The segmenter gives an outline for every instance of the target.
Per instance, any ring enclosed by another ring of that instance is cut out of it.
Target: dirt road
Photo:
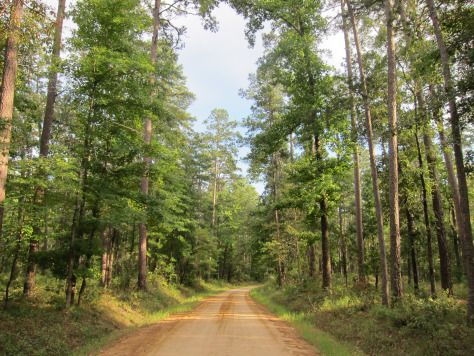
[[[160,323],[140,329],[135,333],[120,340],[115,344],[103,351],[100,355],[112,356],[133,355],[194,356],[232,356],[236,355],[251,356],[319,355],[314,349],[296,335],[294,330],[285,323],[270,314],[263,308],[255,303],[249,296],[249,288],[242,288],[225,292],[219,295],[207,299],[198,306],[193,312],[176,315]]]

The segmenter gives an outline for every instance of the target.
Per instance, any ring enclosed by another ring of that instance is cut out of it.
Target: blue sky
[[[188,89],[194,93],[196,98],[189,110],[196,119],[195,128],[198,132],[204,129],[202,122],[206,119],[214,108],[222,108],[227,110],[231,119],[241,123],[243,118],[249,116],[251,103],[239,95],[239,90],[247,87],[249,74],[256,71],[256,62],[263,53],[263,47],[260,39],[253,48],[250,48],[244,35],[245,20],[239,16],[227,5],[222,5],[213,12],[219,23],[217,33],[203,29],[201,18],[190,16],[177,20],[180,25],[186,26],[187,30],[184,38],[185,46],[179,53],[179,63],[183,66],[183,70],[187,80]],[[239,149],[240,160],[239,165],[244,175],[248,166],[242,159],[249,152],[245,146]],[[255,186],[260,193],[264,190],[262,184],[254,183]]]
[[[250,114],[251,102],[239,97],[239,90],[247,87],[249,74],[254,73],[257,67],[256,62],[263,53],[263,47],[259,35],[255,47],[250,49],[244,35],[245,20],[226,5],[221,5],[213,12],[219,23],[219,28],[217,32],[208,31],[203,28],[201,19],[195,16],[187,16],[176,19],[176,23],[187,28],[184,38],[185,47],[179,51],[179,62],[183,67],[189,89],[194,93],[196,98],[189,110],[196,119],[195,128],[198,132],[204,129],[202,123],[214,108],[223,108],[229,112],[231,119],[240,122]],[[343,61],[344,45],[342,34],[339,32],[329,36],[323,42],[322,47],[328,50],[328,55],[325,56],[326,61],[335,67],[340,69]],[[70,36],[72,25],[70,21],[65,22],[65,36]],[[56,10],[58,0],[45,0],[46,3]],[[248,148],[241,148],[239,153],[241,160],[248,152]],[[247,165],[242,159],[239,165],[245,175]],[[262,183],[254,183],[255,187],[261,193],[263,189]],[[74,4],[76,0],[68,0],[68,9]]]
[[[247,88],[249,74],[254,73],[257,68],[256,62],[263,54],[263,45],[258,35],[255,47],[250,48],[244,34],[245,20],[226,5],[222,5],[213,12],[219,23],[219,28],[217,32],[211,32],[204,29],[199,18],[190,16],[177,20],[180,25],[186,26],[185,47],[179,51],[179,62],[183,67],[189,89],[195,94],[196,98],[189,110],[192,115],[196,117],[195,129],[199,131],[203,129],[202,121],[207,118],[214,108],[224,108],[229,112],[231,119],[240,122],[250,114],[251,102],[239,97],[239,90]],[[322,48],[329,50],[325,58],[332,66],[340,69],[344,53],[342,33],[336,33],[323,40]],[[241,148],[239,154],[241,159],[239,166],[245,175],[247,164],[242,160],[248,152],[248,148]],[[263,184],[258,182],[253,183],[260,194],[263,190]]]

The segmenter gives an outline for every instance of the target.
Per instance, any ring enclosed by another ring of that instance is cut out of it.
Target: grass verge
[[[37,294],[33,300],[26,301],[19,297],[15,298],[7,310],[0,310],[0,355],[92,355],[106,345],[132,332],[138,328],[164,319],[172,314],[191,310],[203,299],[231,287],[230,285],[221,283],[208,283],[201,281],[190,287],[170,285],[159,279],[149,281],[149,292],[139,292],[132,290],[113,289],[105,291],[97,286],[91,286],[81,307],[75,306],[67,310],[63,309],[64,300],[62,284],[49,277],[39,277],[38,282]]]
[[[321,282],[317,279],[305,280],[298,283],[288,283],[284,288],[278,288],[274,282],[270,282],[254,292],[254,296],[278,315],[293,324],[306,339],[317,346],[323,354],[332,355],[357,354],[357,349],[368,355],[400,356],[404,355],[459,356],[474,355],[474,329],[466,324],[466,310],[463,290],[459,285],[455,290],[462,292],[455,297],[450,297],[440,292],[435,299],[421,290],[415,293],[406,288],[405,297],[390,308],[382,306],[379,292],[373,285],[361,286],[356,284],[346,287],[342,281],[335,278],[331,291],[320,289]],[[346,350],[337,350],[337,340],[346,346]]]
[[[333,336],[326,332],[317,328],[308,320],[307,315],[303,312],[298,312],[290,311],[282,305],[275,302],[268,293],[268,288],[264,287],[254,288],[250,293],[252,298],[269,309],[273,313],[283,320],[292,325],[303,338],[318,349],[322,355],[332,356],[363,355],[360,351],[335,339]]]

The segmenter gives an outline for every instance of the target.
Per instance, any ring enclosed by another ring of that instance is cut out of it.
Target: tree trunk
[[[463,270],[459,248],[457,231],[455,226],[457,225],[455,211],[453,207],[454,206],[451,206],[450,211],[451,219],[450,221],[453,239],[453,250],[456,262],[456,277],[458,282],[461,282],[462,278]]]
[[[328,217],[326,198],[322,198],[320,201],[321,227],[321,235],[322,257],[322,284],[323,288],[327,289],[331,288],[331,263],[330,254]]]
[[[415,238],[415,234],[413,217],[406,204],[405,210],[407,221],[407,225],[409,241],[409,251],[411,267],[413,278],[414,288],[415,292],[419,290],[419,281],[417,261],[416,257]]]
[[[40,158],[44,158],[48,156],[49,150],[49,143],[51,134],[51,130],[54,117],[54,111],[57,94],[58,70],[58,66],[60,59],[60,55],[62,39],[62,34],[63,22],[65,14],[65,6],[66,0],[59,0],[55,26],[55,32],[50,67],[46,105],[40,142]],[[30,242],[28,256],[28,262],[25,281],[24,285],[23,294],[28,297],[31,293],[35,286],[36,268],[36,264],[34,260],[34,255],[38,249],[39,243],[38,238],[41,230],[39,221],[36,221],[33,232],[33,236]],[[44,199],[44,191],[43,187],[39,186],[35,188],[35,194],[33,203],[38,211]],[[40,179],[44,174],[40,168]]]
[[[391,261],[391,280],[392,294],[395,299],[399,299],[403,296],[403,292],[401,272],[401,262],[399,212],[398,168],[398,149],[397,104],[397,87],[396,64],[396,52],[394,22],[393,5],[393,0],[385,0],[385,9],[387,33],[387,50],[388,72],[388,99],[389,139],[389,184],[390,220],[390,239]]]
[[[84,138],[84,153],[81,161],[80,182],[81,191],[77,194],[71,229],[70,240],[70,244],[68,254],[67,270],[66,293],[66,309],[73,305],[74,301],[76,281],[76,277],[74,274],[74,270],[75,260],[78,259],[75,249],[76,240],[82,236],[82,228],[85,211],[86,197],[86,193],[88,182],[89,159],[91,147],[90,146],[90,141],[91,119],[93,115],[94,107],[94,101],[92,98],[90,101],[88,117],[86,124]]]
[[[106,286],[109,287],[111,283],[113,275],[113,267],[115,255],[114,250],[116,246],[117,240],[117,231],[113,228],[112,234],[110,238],[108,247],[109,247],[107,258],[106,279],[105,277]]]
[[[448,54],[439,22],[434,2],[434,0],[426,0],[436,39],[441,59],[442,69],[444,80],[444,87],[447,95],[449,107],[454,155],[455,159],[458,182],[460,202],[460,215],[458,218],[462,228],[460,235],[463,254],[465,261],[465,268],[468,284],[468,311],[467,315],[469,324],[474,324],[474,248],[472,234],[472,229],[470,219],[470,211],[468,193],[468,188],[465,170],[462,143],[462,135],[456,101],[454,85],[452,77]]]
[[[319,199],[321,239],[321,250],[322,254],[320,262],[320,268],[322,272],[322,287],[326,289],[331,289],[331,262],[330,255],[329,234],[328,213],[327,202],[324,196]],[[318,134],[315,132],[312,138],[312,154],[313,158],[317,161],[321,160],[322,158],[320,143]]]
[[[22,241],[22,233],[24,214],[24,210],[22,205],[23,203],[23,199],[21,199],[18,209],[17,230],[17,241],[11,267],[9,279],[6,285],[5,290],[4,305],[4,309],[8,308],[9,297],[9,293],[11,285],[16,278],[17,274],[17,268],[18,260],[20,253]]]
[[[382,304],[386,306],[390,305],[388,278],[388,272],[386,256],[382,208],[380,194],[378,186],[378,178],[373,133],[370,106],[367,86],[362,57],[362,53],[354,14],[350,0],[346,0],[351,21],[357,54],[357,59],[359,70],[361,86],[361,90],[366,120],[366,127],[368,144],[370,161],[372,184],[376,214],[377,226],[377,232],[379,248],[380,269],[381,277],[382,299]]]
[[[427,118],[426,108],[423,95],[420,87],[417,90],[418,105],[423,126],[423,140],[425,148],[426,159],[430,176],[432,183],[431,191],[432,197],[432,202],[435,218],[440,264],[441,284],[443,290],[447,290],[450,295],[452,294],[452,287],[450,265],[448,247],[444,222],[444,213],[442,203],[442,198],[440,190],[439,177],[436,165],[437,165],[435,153],[433,147],[431,132]]]
[[[360,284],[365,284],[364,255],[363,225],[362,216],[362,204],[361,189],[360,174],[359,151],[356,110],[354,97],[354,93],[352,65],[352,59],[350,42],[347,21],[347,16],[344,4],[344,0],[341,0],[341,8],[343,23],[343,29],[345,42],[346,62],[346,66],[350,99],[351,133],[351,138],[353,146],[354,178],[354,190],[356,230],[358,261],[358,276]]]
[[[8,171],[10,140],[11,140],[12,122],[14,106],[14,99],[17,68],[18,65],[17,60],[18,42],[20,29],[20,25],[22,20],[24,0],[14,0],[11,7],[11,12],[9,26],[9,34],[6,42],[2,83],[0,90],[0,186],[0,237],[3,229],[4,209],[4,204],[6,193],[6,184]]]
[[[110,228],[108,225],[104,230],[101,235],[102,245],[101,268],[101,286],[103,287],[107,287],[107,277],[108,259],[108,255],[110,252],[110,238],[109,234],[110,232]]]
[[[343,220],[342,207],[339,207],[338,211],[339,219],[339,227],[340,239],[341,261],[341,265],[343,277],[344,277],[345,284],[346,288],[348,284],[347,263],[347,247],[343,229]],[[365,282],[365,278],[364,281],[362,282]]]
[[[147,232],[147,227],[145,221],[139,224],[139,245],[138,268],[138,289],[143,291],[147,289],[147,245],[148,241]],[[161,0],[155,0],[153,12],[153,31],[150,55],[151,59],[151,63],[154,67],[158,59],[157,58],[158,33],[160,26],[160,14]],[[146,197],[148,196],[149,188],[149,168],[151,164],[151,158],[146,155],[144,156],[145,171],[141,183],[141,193]],[[150,118],[146,118],[144,121],[144,140],[145,146],[150,146],[152,134],[152,122]],[[151,82],[155,82],[153,78]]]
[[[442,119],[439,113],[440,111],[440,104],[433,104],[438,101],[436,98],[434,87],[430,85],[430,92],[432,104],[431,110],[433,118],[437,126],[438,132],[443,154],[450,189],[453,202],[452,220],[454,228],[453,231],[454,235],[453,240],[455,247],[455,252],[457,267],[457,272],[459,279],[463,270],[461,266],[458,245],[457,247],[458,239],[462,235],[463,227],[458,217],[461,217],[461,212],[459,190],[457,179],[452,160],[451,152],[449,148],[449,144],[445,135],[444,126]],[[464,264],[467,264],[466,260]]]
[[[423,172],[423,160],[417,131],[416,130],[415,135],[418,156],[419,166],[421,171],[420,175],[420,179],[422,190],[422,200],[424,219],[424,223],[426,231],[427,242],[428,276],[429,274],[431,295],[434,296],[436,293],[435,279],[432,246],[432,242],[431,227],[428,206],[426,185]]]
[[[308,256],[309,272],[309,277],[312,278],[315,276],[316,269],[316,265],[315,252],[314,243],[311,243],[308,247],[308,253],[307,251]]]
[[[216,157],[214,164],[214,179],[213,186],[212,207],[212,212],[211,225],[213,229],[214,231],[215,229],[216,224],[217,204],[217,197],[218,181],[219,175],[218,164],[218,160]]]
[[[278,283],[281,287],[285,282],[285,275],[283,258],[281,252],[281,247],[283,243],[281,236],[280,218],[279,209],[275,207],[274,212],[275,227],[276,235],[276,239],[278,243],[278,258]],[[278,202],[279,191],[278,188],[280,163],[278,153],[273,153],[272,155],[273,175],[272,173],[273,178],[272,187],[272,191],[273,205],[276,206]]]
[[[79,292],[77,302],[77,306],[80,306],[82,302],[82,299],[84,295],[86,288],[87,284],[86,279],[86,277],[83,277],[82,280],[81,286]]]

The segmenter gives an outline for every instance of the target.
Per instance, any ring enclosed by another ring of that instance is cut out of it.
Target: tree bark
[[[275,223],[276,239],[278,243],[278,249],[279,247],[278,256],[278,283],[281,287],[285,282],[285,275],[283,258],[281,254],[281,246],[284,244],[281,238],[280,215],[279,209],[275,207],[274,209],[274,219]],[[272,187],[273,202],[274,206],[278,203],[279,191],[278,182],[279,184],[280,168],[280,162],[278,153],[272,153],[273,178]],[[273,116],[271,113],[271,120],[273,120]]]
[[[316,265],[315,252],[314,243],[311,243],[308,247],[307,253],[308,257],[309,272],[309,276],[310,278],[314,277],[316,270]]]
[[[463,229],[463,227],[458,217],[461,216],[460,200],[458,183],[452,160],[452,157],[448,142],[445,134],[444,125],[440,113],[440,106],[437,102],[435,91],[432,85],[430,85],[430,93],[432,105],[431,106],[432,117],[437,126],[437,129],[442,149],[444,161],[447,173],[448,181],[453,201],[453,209],[452,220],[454,227],[453,232],[454,234],[453,241],[455,248],[455,252],[457,267],[457,271],[459,278],[463,271],[463,267],[461,266],[457,239],[461,237]],[[464,266],[468,262],[464,259]]]
[[[343,226],[343,220],[342,207],[339,207],[338,211],[339,223],[340,244],[341,260],[341,267],[346,287],[348,286],[347,253],[347,247],[346,240],[344,235]],[[365,278],[364,281],[365,283]]]
[[[108,260],[108,256],[110,252],[110,228],[108,225],[104,230],[101,235],[102,245],[101,268],[101,286],[105,288],[106,286],[107,288],[107,276]]]
[[[441,285],[443,290],[447,290],[450,295],[452,294],[452,287],[450,265],[448,247],[444,222],[444,213],[442,203],[442,198],[440,189],[439,176],[436,165],[437,163],[432,141],[431,132],[427,118],[426,108],[423,95],[419,87],[417,91],[418,106],[423,126],[423,139],[427,164],[430,177],[432,184],[431,190],[433,211],[435,215],[435,221],[437,236],[440,263]]]
[[[467,316],[469,324],[474,324],[474,249],[471,224],[470,219],[470,211],[468,193],[468,188],[464,164],[461,127],[457,108],[454,83],[452,78],[448,52],[446,46],[438,19],[437,12],[435,7],[434,0],[426,0],[438,47],[440,54],[444,83],[445,91],[447,95],[450,114],[451,128],[459,191],[460,202],[460,214],[459,218],[462,229],[460,236],[463,253],[465,260],[465,268],[468,284],[468,311]]]
[[[433,297],[436,293],[436,290],[434,268],[433,256],[432,247],[432,240],[430,219],[429,215],[427,194],[426,185],[423,172],[423,160],[417,131],[416,130],[415,135],[419,165],[421,171],[420,175],[420,179],[422,190],[422,200],[424,219],[424,223],[426,231],[426,236],[428,267],[428,273],[430,281],[430,288],[431,294]]]
[[[414,222],[413,216],[409,210],[406,203],[405,210],[407,221],[407,226],[409,242],[409,251],[411,267],[413,278],[414,288],[415,292],[419,290],[419,279],[417,261],[416,256],[415,237]]]
[[[10,293],[9,294],[11,285],[16,278],[17,274],[18,259],[20,255],[21,249],[22,239],[23,237],[22,232],[24,216],[24,209],[22,205],[24,199],[21,199],[20,202],[21,203],[18,208],[17,231],[17,239],[11,267],[9,279],[5,288],[4,307],[5,310],[8,306]]]
[[[399,214],[398,164],[398,150],[397,95],[396,53],[394,21],[393,4],[393,0],[385,0],[385,10],[387,33],[387,50],[388,72],[388,100],[389,140],[389,184],[390,220],[390,239],[391,261],[391,279],[392,295],[395,299],[399,299],[403,296],[403,292],[401,272],[401,251],[400,247],[401,243],[400,235]]]
[[[142,222],[139,226],[139,245],[138,268],[138,289],[143,291],[147,289],[147,246],[148,240],[146,223]],[[155,0],[153,12],[153,30],[151,48],[150,52],[151,62],[153,66],[157,63],[158,32],[160,27],[160,14],[161,0]],[[145,198],[147,197],[149,192],[149,168],[151,164],[151,158],[146,155],[144,156],[145,171],[141,183],[141,192]],[[144,121],[144,140],[145,146],[150,146],[152,134],[152,122],[150,118],[146,118]],[[155,79],[151,79],[153,83]]]
[[[63,22],[65,14],[65,6],[66,0],[59,0],[55,26],[55,30],[51,62],[49,71],[48,88],[46,104],[40,141],[40,158],[44,158],[48,156],[49,150],[49,143],[51,135],[51,130],[54,117],[55,102],[57,95],[58,69],[62,40],[62,34]],[[34,254],[37,252],[39,245],[38,237],[41,232],[39,221],[36,221],[34,226],[33,237],[30,242],[28,256],[28,262],[23,292],[26,297],[30,296],[35,285],[36,269],[36,264],[34,260]],[[33,204],[38,211],[44,200],[44,191],[43,187],[39,186],[35,190],[34,200]],[[44,174],[40,168],[40,179]]]
[[[376,213],[378,242],[379,246],[380,271],[381,277],[382,299],[382,304],[386,306],[390,304],[387,263],[385,245],[382,208],[380,194],[378,186],[378,177],[373,134],[372,122],[368,92],[365,73],[363,64],[361,47],[359,39],[357,27],[354,14],[350,0],[346,0],[349,14],[353,31],[354,41],[356,48],[361,86],[361,91],[363,102],[366,121],[365,123],[367,134],[369,152],[373,194]]]
[[[3,229],[4,209],[4,203],[6,195],[6,185],[8,170],[10,142],[11,138],[12,124],[17,67],[18,65],[17,57],[20,26],[22,20],[24,0],[14,0],[11,7],[11,12],[9,24],[9,34],[6,42],[3,73],[2,78],[2,84],[0,90],[0,237]]]
[[[216,224],[217,204],[217,197],[218,181],[219,175],[218,164],[218,160],[216,157],[214,164],[214,179],[213,186],[212,207],[212,212],[211,225],[214,231]]]
[[[456,263],[456,277],[458,282],[462,281],[463,270],[459,248],[458,236],[457,231],[455,226],[457,225],[456,217],[454,208],[451,205],[450,210],[450,224],[452,232],[453,242],[453,252],[455,257]]]
[[[351,125],[351,138],[353,146],[354,196],[355,202],[356,238],[357,242],[358,272],[359,283],[365,284],[364,253],[363,225],[362,214],[362,200],[361,191],[359,153],[359,149],[357,127],[357,120],[354,96],[354,91],[352,65],[352,59],[350,42],[347,21],[347,16],[344,4],[345,4],[344,0],[341,0],[341,7],[345,45],[347,78],[349,90]]]
[[[321,230],[322,238],[321,236],[322,252],[322,276],[323,282],[322,284],[323,288],[327,289],[331,288],[331,264],[330,253],[328,216],[326,199],[322,198],[320,201],[321,226]]]

